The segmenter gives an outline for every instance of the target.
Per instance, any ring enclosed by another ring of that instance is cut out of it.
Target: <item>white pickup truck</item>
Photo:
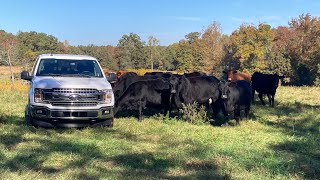
[[[32,125],[48,127],[72,127],[95,126],[113,126],[113,118],[114,96],[111,85],[107,80],[97,60],[93,57],[80,55],[60,54],[43,54],[38,57],[31,73],[25,71],[21,72],[21,78],[30,82],[29,98],[25,113],[25,120],[28,125]]]

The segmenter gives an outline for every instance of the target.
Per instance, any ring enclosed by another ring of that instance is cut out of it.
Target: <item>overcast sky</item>
[[[137,33],[145,42],[150,34],[159,39],[161,45],[168,45],[184,38],[189,32],[200,31],[214,21],[220,22],[223,34],[229,34],[238,28],[242,23],[257,24],[260,22],[269,23],[273,28],[280,25],[287,26],[291,18],[297,18],[299,15],[309,13],[313,16],[320,16],[320,1],[312,0],[270,0],[266,1],[250,0],[220,0],[218,1],[210,0],[138,0],[46,0],[5,0],[0,2],[0,28],[8,32],[15,34],[19,31],[32,31],[43,32],[55,36],[61,41],[67,40],[73,45],[86,45],[90,44],[101,45],[116,45],[121,36],[132,32]]]

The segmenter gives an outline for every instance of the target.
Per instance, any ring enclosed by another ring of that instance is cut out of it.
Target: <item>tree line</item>
[[[211,73],[219,77],[222,75],[222,71],[226,69],[238,70],[250,73],[257,71],[268,73],[277,73],[289,77],[287,80],[289,84],[296,85],[320,85],[320,18],[307,14],[303,14],[298,17],[290,20],[287,26],[271,27],[269,24],[261,23],[257,25],[251,24],[243,24],[229,35],[222,34],[219,22],[214,22],[199,32],[190,32],[180,41],[167,46],[161,46],[159,40],[151,35],[145,43],[137,34],[133,33],[123,35],[116,46],[107,45],[103,46],[89,45],[71,46],[66,40],[61,42],[54,36],[33,31],[29,32],[18,32],[16,35],[0,30],[0,65],[19,65],[26,69],[30,68],[33,64],[37,55],[44,53],[66,53],[90,55],[96,57],[104,68],[112,70],[137,69],[141,68],[158,70],[183,72],[200,71]]]

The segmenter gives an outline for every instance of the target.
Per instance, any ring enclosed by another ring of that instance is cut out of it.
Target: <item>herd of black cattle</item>
[[[243,110],[247,119],[248,117],[252,101],[256,90],[262,104],[265,105],[263,98],[263,94],[268,96],[270,106],[274,106],[274,98],[280,79],[285,77],[274,74],[264,74],[256,71],[252,76],[236,71],[226,71],[228,81],[220,80],[213,76],[198,72],[189,73],[184,75],[160,72],[146,73],[143,77],[132,72],[128,72],[119,77],[113,88],[115,99],[115,104],[114,113],[116,114],[121,111],[126,110],[131,110],[138,111],[139,117],[139,121],[143,120],[145,110],[150,108],[160,110],[166,114],[169,110],[169,115],[173,109],[180,110],[184,105],[196,103],[199,105],[204,105],[207,109],[211,108],[214,119],[221,111],[225,117],[233,113],[238,125],[241,118],[240,111]]]

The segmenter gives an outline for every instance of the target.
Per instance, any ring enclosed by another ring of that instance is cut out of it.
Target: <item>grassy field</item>
[[[24,107],[27,101],[27,93],[24,89],[20,91],[10,91],[10,89],[2,89],[0,95],[0,179],[150,179],[154,178],[177,179],[320,179],[320,88],[300,87],[279,87],[276,99],[276,108],[263,107],[257,103],[253,106],[253,114],[250,120],[242,121],[240,126],[232,126],[214,127],[210,125],[194,125],[174,119],[148,118],[140,123],[133,118],[116,119],[114,128],[54,129],[35,128],[26,126],[23,119]]]
[[[9,67],[7,66],[0,66],[0,75],[9,75],[10,74]],[[20,73],[22,71],[22,67],[16,66],[14,66],[12,67],[13,73]]]

